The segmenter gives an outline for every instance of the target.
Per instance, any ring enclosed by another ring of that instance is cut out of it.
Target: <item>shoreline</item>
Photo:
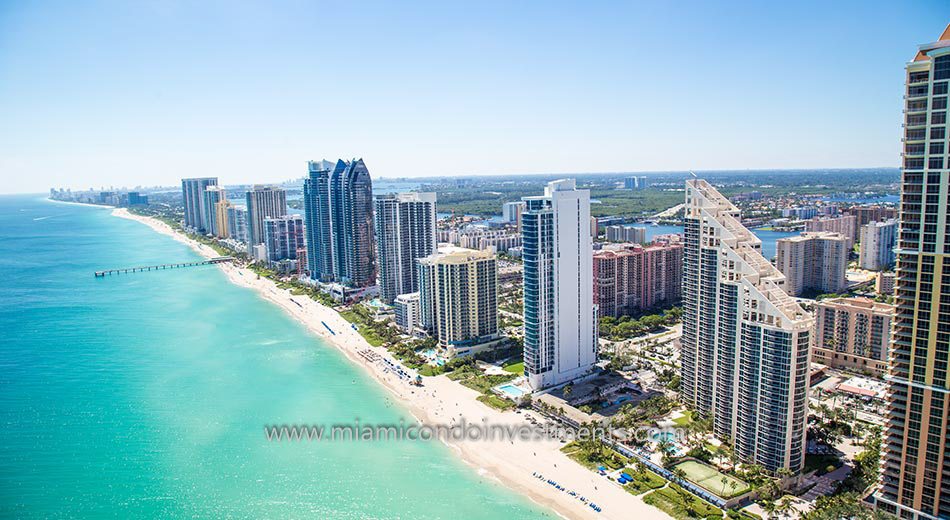
[[[559,517],[614,519],[636,517],[663,519],[669,518],[665,513],[643,502],[642,495],[636,496],[575,462],[560,451],[562,444],[556,440],[441,440],[444,444],[482,477],[491,478]],[[480,393],[451,380],[444,375],[423,378],[423,386],[415,387],[386,370],[381,363],[368,361],[358,352],[369,351],[402,367],[383,347],[371,347],[337,311],[305,296],[296,296],[250,270],[228,263],[216,264],[233,284],[253,290],[266,300],[277,305],[319,338],[334,347],[384,387],[394,399],[398,400],[420,424],[453,424],[459,417],[469,424],[484,423],[494,425],[517,426],[529,424],[523,414],[500,412],[476,400]],[[141,223],[156,231],[188,246],[204,258],[220,256],[213,249],[189,238],[157,219],[132,214],[126,208],[112,208],[111,215]],[[577,499],[534,477],[535,471],[584,496],[602,508],[599,513]]]

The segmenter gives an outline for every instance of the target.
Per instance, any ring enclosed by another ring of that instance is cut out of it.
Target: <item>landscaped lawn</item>
[[[682,416],[672,421],[674,424],[681,427],[686,427],[692,420],[692,411],[688,410],[684,412]]]
[[[630,493],[634,495],[639,495],[647,491],[661,488],[665,485],[667,481],[658,475],[648,470],[639,470],[633,467],[628,467],[623,471],[634,479],[623,486]]]
[[[378,347],[384,344],[385,340],[376,335],[370,327],[364,324],[361,317],[354,311],[350,310],[346,310],[339,313],[344,319],[351,323],[356,324],[358,333],[372,346]]]
[[[503,367],[504,370],[510,373],[517,374],[522,374],[524,371],[524,361],[518,361],[511,363],[506,363]]]
[[[495,395],[482,394],[475,399],[489,406],[503,411],[512,409],[516,406],[513,402]]]
[[[688,480],[714,494],[723,498],[731,498],[747,492],[750,488],[747,483],[734,477],[722,473],[713,467],[696,461],[689,460],[676,465],[675,468],[682,469],[685,473]],[[736,488],[731,487],[732,481],[736,483]],[[722,481],[725,477],[725,483]]]
[[[561,451],[580,464],[592,470],[594,470],[601,465],[614,469],[619,469],[624,467],[630,462],[627,458],[605,446],[600,446],[598,450],[593,453],[585,451],[577,441],[568,444],[561,448]]]
[[[693,518],[720,519],[724,515],[722,510],[688,493],[694,514],[689,513],[680,494],[676,489],[682,489],[674,483],[669,486],[652,492],[643,498],[644,503],[654,506],[679,520],[687,520]]]

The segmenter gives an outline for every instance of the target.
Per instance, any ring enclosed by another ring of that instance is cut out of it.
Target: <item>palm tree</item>
[[[732,496],[735,496],[735,491],[738,486],[738,482],[736,480],[732,480],[728,483],[732,491]]]
[[[765,500],[759,503],[762,509],[766,514],[766,518],[769,519],[773,518],[777,510],[777,507],[774,501],[770,500]]]
[[[783,517],[790,516],[790,514],[796,511],[793,501],[792,497],[788,496],[784,496],[780,501],[778,505],[777,510]]]
[[[674,468],[671,473],[676,477],[680,479],[681,480],[687,480],[687,475],[685,471],[681,468]]]
[[[723,494],[726,486],[729,481],[728,477],[724,475],[723,475],[720,480],[722,484],[722,487],[721,494]]]

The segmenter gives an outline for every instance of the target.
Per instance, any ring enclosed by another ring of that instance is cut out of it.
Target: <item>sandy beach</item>
[[[492,478],[566,518],[649,518],[664,519],[668,516],[627,492],[619,486],[575,463],[560,451],[562,444],[556,440],[462,440],[445,442],[463,461],[472,466],[485,478]],[[294,296],[289,291],[280,289],[271,280],[259,277],[252,271],[227,263],[217,264],[232,283],[255,290],[266,299],[278,305],[308,328],[311,332],[337,348],[390,391],[393,396],[407,407],[416,419],[425,424],[450,424],[462,417],[468,424],[517,425],[527,424],[524,414],[502,413],[475,400],[479,393],[443,376],[423,378],[423,387],[412,386],[385,368],[384,363],[368,361],[357,352],[368,349],[385,359],[399,363],[382,348],[372,347],[336,311],[305,296]],[[159,220],[131,214],[126,208],[113,209],[112,215],[143,223],[158,232],[186,244],[206,258],[220,256],[214,250],[186,237]],[[566,489],[574,491],[602,508],[602,512],[596,512],[577,498],[548,484],[546,479],[553,479]],[[544,475],[545,481],[532,476],[536,472]]]

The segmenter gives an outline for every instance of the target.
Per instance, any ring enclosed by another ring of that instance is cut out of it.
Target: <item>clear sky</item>
[[[57,2],[0,0],[0,192],[44,191],[50,187],[172,185],[185,176],[218,175],[224,183],[273,182],[305,175],[307,159],[363,156],[374,177],[570,172],[898,166],[903,68],[919,44],[934,41],[950,20],[950,1],[862,1],[726,2],[713,1],[585,2],[438,1],[414,2],[69,1]]]

